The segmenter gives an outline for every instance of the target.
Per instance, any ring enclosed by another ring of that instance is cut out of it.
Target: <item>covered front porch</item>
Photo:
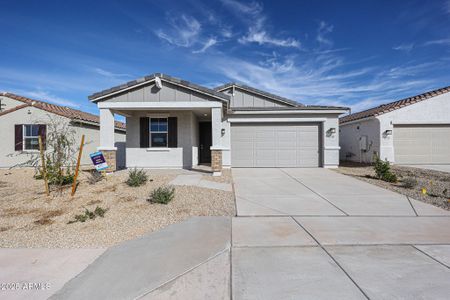
[[[223,122],[223,112],[222,103],[210,101],[200,102],[107,102],[97,103],[100,110],[100,145],[99,150],[103,152],[113,172],[116,168],[115,162],[117,148],[115,147],[114,134],[114,115],[118,114],[126,117],[126,168],[182,168],[191,169],[200,164],[210,164],[213,175],[220,175],[223,165],[223,151],[229,152],[229,147],[225,147],[227,143],[227,135],[229,131],[226,127],[226,122]]]

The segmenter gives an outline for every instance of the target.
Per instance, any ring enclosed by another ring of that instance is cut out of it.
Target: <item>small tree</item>
[[[75,136],[76,132],[67,120],[59,117],[53,117],[49,116],[49,120],[47,124],[46,149],[45,153],[46,173],[49,185],[61,188],[63,186],[73,182],[73,174],[72,169],[76,161],[76,153],[79,149],[76,145]],[[29,160],[17,166],[21,166],[25,165],[34,167],[36,171],[36,178],[43,178],[39,153],[32,153]]]

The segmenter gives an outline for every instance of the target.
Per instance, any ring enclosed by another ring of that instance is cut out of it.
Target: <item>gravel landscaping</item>
[[[149,181],[141,187],[129,187],[124,183],[128,176],[128,171],[121,171],[108,175],[106,179],[91,185],[87,182],[89,172],[80,172],[78,191],[74,197],[70,197],[70,186],[60,191],[53,191],[49,197],[45,195],[43,181],[34,179],[34,169],[14,169],[12,170],[0,170],[0,247],[66,248],[84,248],[107,247],[162,228],[168,225],[179,222],[193,216],[230,216],[235,215],[234,193],[191,186],[175,186],[175,199],[166,205],[150,203],[147,200],[151,191],[168,183],[185,170],[156,170],[148,171]],[[67,223],[74,220],[75,215],[84,214],[86,208],[93,212],[98,207],[106,210],[104,217],[99,216],[82,222]],[[208,174],[203,175],[205,179],[214,181],[231,182],[231,172],[225,169],[223,178],[217,179]]]
[[[390,183],[375,178],[375,173],[371,165],[346,162],[340,164],[339,168],[334,170],[340,173],[354,177],[367,182],[402,194],[414,199],[422,201],[445,209],[450,211],[450,175],[449,173],[432,170],[409,167],[392,165],[391,170],[396,174],[399,179],[397,183]],[[405,187],[408,181],[414,182],[411,187]],[[424,195],[422,188],[427,189]]]

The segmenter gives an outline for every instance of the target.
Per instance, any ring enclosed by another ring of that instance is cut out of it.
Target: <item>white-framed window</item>
[[[168,147],[168,118],[150,118],[150,147]]]
[[[39,126],[41,125],[29,124],[25,124],[27,125],[23,125],[23,149],[24,151],[28,151],[39,150],[39,139],[38,141],[39,133]]]

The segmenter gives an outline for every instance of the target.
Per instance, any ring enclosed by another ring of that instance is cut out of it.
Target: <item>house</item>
[[[397,164],[450,164],[450,87],[445,87],[418,95],[379,106],[360,112],[345,116],[340,119],[340,135],[341,159],[359,162],[371,162],[375,154],[382,159]]]
[[[91,95],[89,99],[98,105],[100,112],[100,150],[108,154],[109,159],[114,159],[116,149],[113,131],[115,113],[126,117],[127,130],[126,145],[126,167],[153,168],[191,168],[199,164],[210,164],[215,175],[220,174],[223,167],[335,167],[339,165],[338,116],[346,112],[346,107],[307,106],[285,98],[243,85],[231,83],[211,89],[163,74],[157,73]]]
[[[0,150],[0,168],[7,168],[15,166],[21,166],[29,160],[32,154],[36,154],[39,150],[38,139],[39,134],[45,142],[49,129],[49,124],[61,121],[61,124],[67,124],[73,131],[78,144],[81,140],[81,135],[85,134],[85,144],[81,161],[82,164],[91,164],[89,153],[95,152],[99,144],[99,117],[95,115],[78,110],[41,101],[35,100],[10,93],[0,93],[0,105],[2,105],[0,113],[0,135],[1,139]],[[125,124],[121,122],[115,122],[113,126],[113,131],[115,139],[115,145],[120,149],[117,156],[119,167],[125,165],[124,147],[125,139]]]

